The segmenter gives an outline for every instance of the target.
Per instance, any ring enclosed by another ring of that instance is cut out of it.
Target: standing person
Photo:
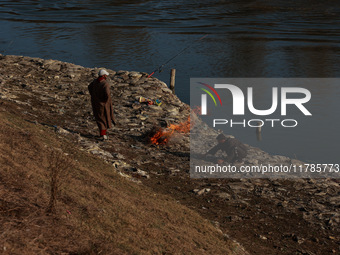
[[[110,85],[107,80],[107,76],[110,74],[105,70],[101,69],[98,74],[99,77],[89,84],[88,89],[91,96],[91,102],[94,116],[99,129],[100,137],[103,141],[108,139],[107,133],[107,129],[112,127],[112,123],[116,126],[116,122],[113,114],[113,110],[110,89]]]
[[[247,156],[247,148],[243,143],[238,140],[234,138],[227,138],[222,134],[220,134],[216,137],[218,144],[207,152],[206,155],[210,154],[215,155],[217,151],[221,150],[227,153],[227,161],[231,163],[233,163],[236,161],[240,161]],[[222,159],[218,159],[217,163],[221,164],[225,161]]]

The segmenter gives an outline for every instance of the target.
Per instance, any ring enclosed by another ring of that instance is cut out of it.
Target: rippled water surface
[[[221,0],[163,1],[28,1],[0,1],[0,53],[57,59],[89,67],[102,66],[116,70],[129,70],[144,71],[150,73],[184,48],[191,46],[166,66],[161,73],[155,73],[155,77],[168,82],[170,68],[177,68],[176,85],[176,93],[184,101],[189,103],[189,77],[340,77],[340,5],[338,1],[305,1],[225,1]],[[317,88],[312,98],[318,102],[318,112],[327,113],[328,119],[319,121],[330,124],[301,130],[291,130],[276,134],[271,130],[259,143],[252,134],[246,135],[236,130],[231,131],[243,141],[271,152],[324,163],[334,163],[339,157],[339,103],[339,86],[328,89]],[[298,149],[292,150],[293,143],[299,143]],[[311,140],[315,142],[315,147],[311,148]],[[196,40],[207,34],[203,40]],[[303,147],[304,142],[310,146]]]

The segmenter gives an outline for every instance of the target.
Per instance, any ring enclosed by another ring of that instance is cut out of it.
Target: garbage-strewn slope
[[[190,111],[189,107],[172,94],[165,84],[153,77],[148,78],[146,73],[109,70],[112,87],[113,106],[119,126],[109,131],[110,140],[106,142],[99,142],[96,137],[98,131],[91,112],[90,97],[86,87],[96,76],[98,68],[86,68],[65,62],[18,56],[0,56],[0,102],[10,103],[19,108],[25,119],[49,128],[83,150],[113,165],[118,174],[134,182],[141,183],[157,194],[165,194],[198,213],[218,226],[225,233],[242,244],[251,254],[339,254],[340,236],[340,186],[338,180],[327,179],[192,179],[189,175],[189,134],[176,134],[167,145],[152,145],[145,139],[154,126],[161,127],[187,122]],[[267,164],[291,164],[299,161],[260,150],[249,146],[249,152],[244,164],[250,165]],[[203,151],[214,145],[216,133],[210,129],[202,129],[209,138],[197,146]],[[160,106],[137,102],[140,96],[163,102]]]

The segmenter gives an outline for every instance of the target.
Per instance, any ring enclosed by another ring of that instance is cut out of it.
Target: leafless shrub
[[[50,196],[49,203],[46,210],[47,213],[55,213],[55,210],[58,193],[60,192],[60,187],[62,184],[63,180],[65,180],[69,172],[74,166],[72,159],[65,155],[62,151],[58,150],[51,150],[48,155],[49,162],[49,166],[48,168],[50,176]]]

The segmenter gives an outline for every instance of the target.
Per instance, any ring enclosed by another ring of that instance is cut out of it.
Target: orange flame
[[[188,118],[186,121],[179,124],[171,124],[166,128],[164,129],[160,128],[153,137],[150,138],[150,142],[153,144],[160,145],[168,144],[169,140],[174,133],[175,132],[182,133],[186,133],[190,132],[190,117],[188,117]]]

